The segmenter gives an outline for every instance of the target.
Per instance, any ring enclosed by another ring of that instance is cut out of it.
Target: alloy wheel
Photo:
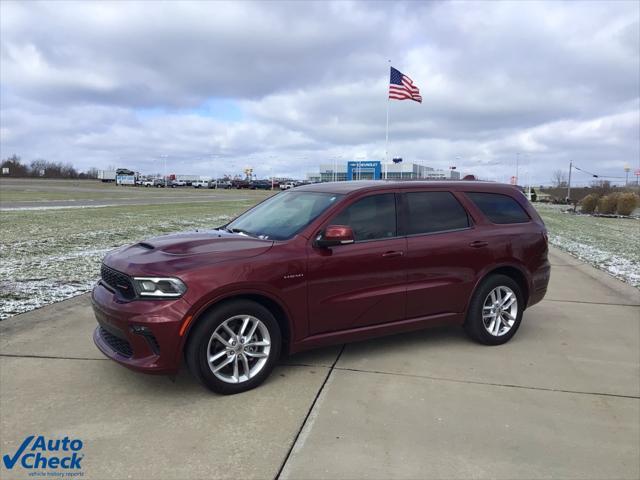
[[[245,382],[256,376],[264,367],[267,362],[271,348],[271,339],[266,325],[259,319],[250,315],[237,315],[227,319],[218,326],[210,338],[207,349],[208,365],[214,375],[219,379],[227,383],[240,383]]]
[[[495,337],[499,337],[508,333],[512,328],[515,323],[518,312],[518,303],[516,293],[508,287],[504,286],[498,286],[492,290],[487,296],[483,304],[482,318],[483,324],[488,333]]]

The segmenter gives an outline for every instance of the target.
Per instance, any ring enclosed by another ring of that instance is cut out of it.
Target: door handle
[[[479,241],[474,241],[469,244],[469,246],[475,248],[479,248],[484,247],[488,245],[488,242],[484,241],[481,241],[477,240]]]
[[[388,258],[391,257],[396,257],[403,256],[405,252],[401,251],[389,251],[382,254],[382,257]]]

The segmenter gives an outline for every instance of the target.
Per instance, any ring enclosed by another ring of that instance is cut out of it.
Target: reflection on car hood
[[[271,248],[273,241],[250,237],[242,234],[232,233],[222,230],[210,230],[172,234],[151,238],[138,243],[115,250],[106,256],[104,262],[109,266],[115,269],[126,273],[140,275],[161,274],[165,275],[172,271],[178,271],[236,258],[249,258],[262,254]]]

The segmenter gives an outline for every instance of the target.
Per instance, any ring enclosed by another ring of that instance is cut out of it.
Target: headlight
[[[167,297],[174,298],[182,296],[186,292],[187,288],[185,284],[180,279],[174,278],[148,277],[134,277],[133,281],[137,294],[141,297]]]

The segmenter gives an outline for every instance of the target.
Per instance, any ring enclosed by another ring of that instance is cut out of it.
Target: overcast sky
[[[420,87],[423,102],[391,101],[390,108],[389,154],[437,168],[457,167],[489,179],[507,181],[515,172],[516,157],[520,158],[520,182],[549,183],[554,169],[568,169],[569,159],[585,170],[615,177],[624,177],[623,166],[640,167],[640,2],[593,2],[338,2],[193,2],[14,2],[0,1],[1,63],[0,73],[1,115],[0,135],[2,159],[15,153],[28,162],[37,158],[73,163],[78,168],[123,166],[149,173],[162,172],[165,154],[169,172],[220,175],[253,166],[258,176],[287,175],[302,177],[335,158],[384,160],[389,60]],[[578,173],[576,181],[589,182],[588,176]]]

